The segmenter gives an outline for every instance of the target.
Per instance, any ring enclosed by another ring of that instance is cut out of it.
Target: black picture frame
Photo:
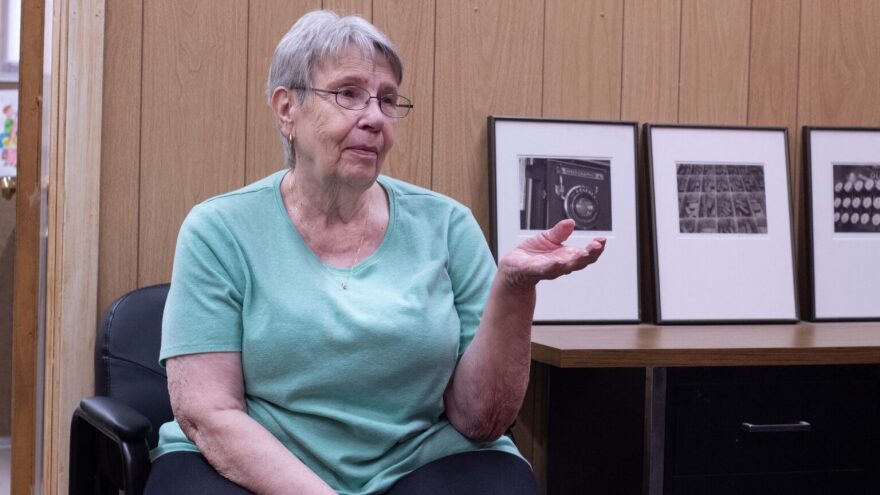
[[[809,297],[807,318],[813,321],[880,321],[880,306],[877,302],[877,293],[880,288],[880,169],[880,128],[866,127],[834,127],[804,126],[802,130],[805,183],[804,193],[807,221],[806,274]]]
[[[794,254],[793,218],[786,128],[673,124],[645,124],[649,175],[648,191],[653,245],[655,310],[658,323],[790,323],[800,320]]]
[[[637,189],[638,124],[634,122],[598,121],[502,116],[488,116],[490,205],[490,245],[496,260],[527,238],[553,226],[559,219],[573,218],[577,228],[565,244],[585,247],[594,237],[606,237],[606,249],[599,261],[584,270],[554,280],[539,282],[535,323],[637,323],[642,320]]]

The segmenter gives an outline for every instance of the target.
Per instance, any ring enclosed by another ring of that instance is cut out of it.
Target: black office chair
[[[167,387],[167,377],[158,360],[161,338],[161,323],[169,284],[161,284],[135,290],[119,298],[106,310],[98,327],[95,349],[95,372],[96,396],[83,399],[73,415],[70,438],[70,463],[69,494],[74,495],[117,495],[120,489],[127,495],[142,495],[151,466],[149,451],[157,445],[159,427],[173,417]]]
[[[70,439],[70,480],[69,491],[70,495],[115,494],[122,489],[126,495],[141,495],[151,468],[149,450],[156,446],[159,426],[172,418],[165,371],[158,363],[161,334],[161,323],[169,284],[161,284],[135,290],[117,299],[105,312],[99,325],[95,349],[95,372],[96,396],[83,399],[73,415]]]

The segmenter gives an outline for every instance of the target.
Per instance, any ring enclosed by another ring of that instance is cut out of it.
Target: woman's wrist
[[[534,293],[539,279],[537,277],[531,276],[521,269],[508,262],[506,255],[499,260],[498,269],[498,278],[506,291],[513,293],[525,295],[530,295]]]

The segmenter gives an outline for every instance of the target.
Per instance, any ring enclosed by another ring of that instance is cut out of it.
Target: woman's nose
[[[387,117],[381,110],[379,100],[375,98],[371,98],[367,103],[367,106],[361,112],[360,122],[364,126],[376,129],[381,129],[385,124]]]

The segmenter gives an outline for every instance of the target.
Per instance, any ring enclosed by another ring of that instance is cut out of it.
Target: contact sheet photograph
[[[599,261],[583,270],[555,280],[539,283],[535,322],[640,322],[638,238],[636,195],[636,144],[637,124],[630,122],[603,122],[534,118],[490,116],[488,120],[490,172],[491,247],[496,258],[512,250],[526,239],[552,227],[561,220],[572,219],[576,227],[565,245],[584,247],[597,237],[607,238],[606,248]]]
[[[724,322],[792,322],[798,319],[794,269],[791,201],[787,151],[787,131],[782,128],[730,127],[649,124],[644,128],[647,135],[655,265],[655,296],[658,323]]]
[[[809,241],[808,276],[811,289],[810,318],[816,320],[880,320],[880,306],[877,295],[880,290],[880,128],[850,128],[804,127],[803,133]]]

